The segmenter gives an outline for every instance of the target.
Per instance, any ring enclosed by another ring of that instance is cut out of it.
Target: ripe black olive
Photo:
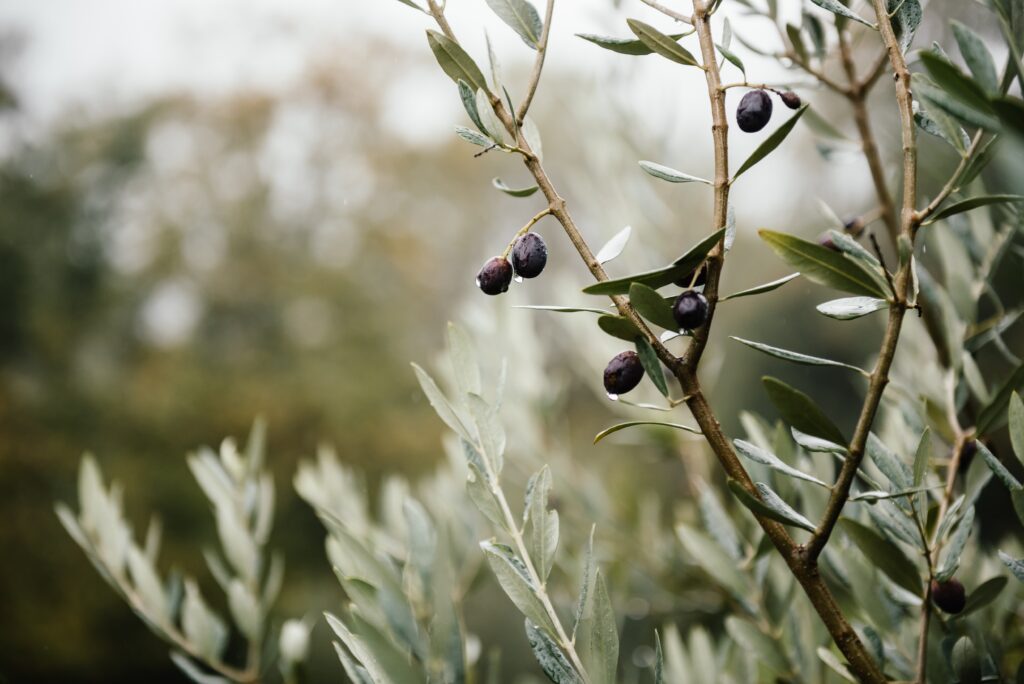
[[[780,98],[787,107],[794,110],[799,108],[802,103],[801,98],[795,93],[791,91],[787,91],[780,93]]]
[[[603,380],[606,391],[612,395],[619,395],[627,393],[636,387],[644,376],[644,370],[637,353],[633,351],[624,351],[615,356],[609,363],[604,371]]]
[[[513,277],[513,269],[508,260],[500,256],[496,256],[487,261],[478,273],[476,281],[478,286],[485,294],[496,295],[506,292]]]
[[[524,278],[533,278],[539,275],[545,267],[547,259],[547,250],[545,242],[539,234],[533,232],[529,232],[517,239],[512,249],[511,260],[516,274]]]
[[[966,603],[966,596],[965,589],[962,583],[955,579],[951,579],[941,583],[936,580],[932,580],[931,585],[932,600],[939,609],[950,614],[957,614],[964,610]]]
[[[691,290],[687,290],[679,295],[672,307],[673,316],[681,329],[690,330],[698,328],[706,322],[708,311],[708,301],[703,294]]]
[[[762,90],[752,90],[744,95],[739,104],[736,111],[736,120],[740,129],[745,132],[756,132],[762,129],[769,122],[772,112],[772,102],[768,94]]]

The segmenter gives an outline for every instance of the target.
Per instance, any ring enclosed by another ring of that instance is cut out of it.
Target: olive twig
[[[507,259],[517,239],[529,232],[532,227],[542,219],[552,213],[551,207],[547,207],[529,220],[523,227],[518,230],[508,244],[506,248],[502,253],[502,257]]]

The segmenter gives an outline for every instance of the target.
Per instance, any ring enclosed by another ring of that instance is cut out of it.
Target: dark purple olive
[[[772,110],[772,102],[768,94],[762,90],[752,90],[742,97],[736,111],[736,120],[740,129],[745,132],[756,132],[764,128],[771,118]]]
[[[515,240],[511,255],[512,264],[516,274],[523,278],[534,278],[542,272],[546,264],[547,258],[547,250],[545,242],[539,234],[533,232],[529,232]]]
[[[707,279],[707,264],[705,263],[699,267],[699,270],[692,271],[681,278],[674,281],[674,284],[680,287],[687,288],[701,286],[705,284]],[[696,272],[696,279],[694,277]]]
[[[487,261],[478,273],[476,281],[478,286],[485,294],[496,295],[506,292],[513,277],[513,269],[508,260],[500,256],[496,256]]]
[[[708,301],[704,295],[692,290],[687,290],[679,295],[672,307],[672,312],[675,320],[681,329],[690,330],[698,328],[706,322],[708,311]]]
[[[799,108],[802,103],[801,99],[795,92],[789,91],[780,93],[780,98],[784,105],[790,109],[794,110]]]
[[[936,580],[932,580],[931,585],[932,600],[937,607],[944,612],[951,614],[957,614],[963,611],[966,604],[966,595],[964,586],[958,581],[954,579],[949,580],[941,583]]]
[[[615,356],[609,363],[604,371],[603,380],[606,391],[611,395],[619,395],[627,393],[636,387],[644,376],[644,370],[637,353],[633,351],[624,351]]]

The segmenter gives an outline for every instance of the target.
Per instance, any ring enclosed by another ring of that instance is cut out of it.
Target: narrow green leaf
[[[592,313],[600,315],[608,315],[608,310],[604,309],[581,307],[566,307],[550,305],[517,305],[512,307],[514,308],[565,313],[577,313],[579,312]]]
[[[872,432],[869,432],[866,444],[866,453],[872,461],[893,485],[898,489],[907,489],[913,486],[913,475],[911,469]]]
[[[655,684],[664,684],[664,656],[660,636],[658,630],[655,630],[655,655],[654,674]]]
[[[638,282],[655,289],[668,285],[691,272],[704,261],[711,249],[721,241],[725,232],[725,227],[707,236],[669,266],[612,280],[602,281],[591,285],[583,289],[583,293],[597,295],[628,294],[632,283]]]
[[[985,435],[992,431],[1000,428],[1008,418],[1006,408],[1012,394],[1024,388],[1024,365],[1020,365],[993,395],[991,401],[980,410],[976,426],[976,430],[979,435]]]
[[[774,281],[757,286],[728,295],[719,298],[719,302],[742,297],[757,295],[775,290],[798,277],[801,273],[797,272]]]
[[[808,62],[808,52],[799,27],[791,23],[787,23],[785,27],[785,31],[793,51],[800,62]]]
[[[617,53],[635,56],[642,56],[652,54],[653,50],[650,48],[639,39],[625,39],[602,36],[593,34],[577,33],[576,36],[604,48]],[[694,32],[692,30],[684,33],[668,34],[668,37],[675,41]]]
[[[953,19],[950,24],[960,52],[975,79],[984,90],[990,93],[998,92],[999,82],[995,65],[993,59],[984,42],[974,31],[964,24]]]
[[[1000,559],[1014,575],[1019,581],[1024,582],[1024,559],[1015,559],[1009,555],[999,550],[998,555]]]
[[[575,613],[572,633],[570,638],[575,642],[578,629],[581,625],[588,602],[588,598],[590,593],[590,588],[593,583],[593,574],[592,570],[593,562],[593,544],[596,524],[592,524],[584,557],[582,580]]]
[[[461,99],[468,116],[478,129],[486,134],[483,123],[481,121],[477,107],[474,92],[464,80],[459,79],[457,83]]]
[[[846,533],[869,561],[900,586],[915,594],[921,594],[921,578],[917,569],[898,546],[882,537],[876,531],[849,518],[841,518],[840,523]]]
[[[772,134],[761,143],[740,167],[732,177],[733,182],[748,170],[777,148],[790,133],[807,108],[806,103],[783,124],[776,129]]]
[[[810,532],[815,532],[815,526],[805,517],[794,510],[763,483],[756,483],[760,499],[749,492],[738,482],[730,478],[727,483],[730,489],[745,507],[749,509],[756,515],[774,520],[786,525],[795,526]]]
[[[826,488],[831,488],[828,484],[813,476],[805,473],[785,463],[774,454],[751,443],[740,439],[734,439],[733,443],[738,453],[748,460],[761,464],[786,475],[813,483]]]
[[[960,125],[942,108],[934,107],[926,109],[922,106],[919,100],[913,100],[915,122],[922,130],[945,141],[963,156],[970,142],[969,137]]]
[[[539,40],[543,27],[541,19],[535,7],[525,0],[486,0],[487,4],[495,13],[500,18],[518,34],[528,46],[537,49]]]
[[[614,433],[630,427],[641,425],[649,425],[667,427],[682,430],[696,434],[702,434],[700,430],[697,428],[681,424],[658,421],[649,421],[639,420],[637,421],[630,421],[617,424],[606,429],[598,433],[593,440],[595,444],[610,435]]]
[[[537,591],[530,579],[525,566],[509,547],[489,541],[482,541],[480,545],[486,556],[489,564],[502,588],[519,610],[530,620],[551,633],[555,632],[553,625],[537,595]]]
[[[615,612],[610,599],[603,575],[598,568],[596,575],[593,602],[593,616],[590,637],[587,641],[591,649],[597,656],[594,660],[598,670],[595,674],[600,682],[607,684],[615,684],[619,649],[619,640],[617,630]]]
[[[541,668],[551,681],[556,684],[582,684],[582,680],[565,654],[553,639],[527,618],[525,626],[528,642]]]
[[[877,27],[873,22],[869,22],[853,12],[836,0],[812,0],[813,3],[826,10],[835,14],[858,22],[866,26],[877,29]]]
[[[921,73],[913,73],[912,78],[912,88],[927,106],[928,110],[933,112],[938,108],[965,123],[992,131],[999,131],[1001,127],[1000,122],[991,107],[981,110],[959,99]]]
[[[497,144],[484,135],[465,127],[460,126],[456,126],[455,131],[458,136],[470,143],[476,145],[486,148],[494,147]]]
[[[878,285],[873,277],[858,261],[820,245],[788,234],[762,229],[759,234],[779,256],[792,265],[800,269],[802,275],[819,284],[860,295],[865,295],[884,298],[886,294]]]
[[[889,0],[887,4],[890,15],[894,15],[892,19],[892,25],[899,38],[900,51],[906,53],[912,42],[917,29],[921,21],[923,13],[918,0]]]
[[[636,339],[636,347],[638,356],[647,376],[653,383],[663,396],[669,397],[669,392],[664,373],[660,362],[653,348],[645,338],[641,337]]]
[[[655,290],[642,283],[635,282],[630,285],[629,292],[630,302],[641,316],[652,323],[668,330],[678,330],[679,327],[673,316],[670,304]]]
[[[652,51],[672,61],[685,65],[700,66],[693,54],[681,46],[669,36],[662,33],[652,26],[635,19],[627,19],[627,24],[640,41]]]
[[[815,308],[822,314],[838,320],[848,320],[858,318],[889,307],[887,300],[870,297],[852,297],[833,300],[820,304]]]
[[[1008,415],[1009,425],[1009,431],[1012,447],[1019,460],[1024,464],[1024,401],[1019,393],[1015,391],[1010,398]]]
[[[740,338],[732,335],[731,338],[743,344],[768,355],[798,364],[814,366],[826,366],[837,367],[855,371],[866,376],[867,372],[855,366],[829,359],[807,355]]]
[[[976,448],[996,477],[1011,491],[1021,491],[1024,487],[1014,476],[982,442],[975,440]]]
[[[983,87],[966,75],[948,60],[931,51],[921,51],[920,60],[936,83],[943,91],[970,108],[987,115],[991,115],[993,110]]]
[[[969,636],[964,635],[957,639],[952,649],[951,656],[951,662],[955,680],[959,684],[982,684],[981,665],[977,651]]]
[[[1024,196],[1013,194],[997,194],[974,197],[962,200],[946,206],[931,217],[924,223],[928,224],[933,223],[953,215],[984,206],[1001,203],[1015,203],[1024,202]]]
[[[725,59],[727,60],[739,69],[746,79],[745,67],[741,59],[734,53],[725,46],[721,44],[716,44],[716,47]]]
[[[429,402],[443,422],[466,441],[472,444],[476,444],[476,438],[469,430],[430,376],[417,364],[413,363],[412,365],[422,390],[427,397]]]
[[[840,444],[804,433],[795,428],[791,428],[791,433],[796,443],[804,449],[813,453],[831,453],[845,456],[847,449],[845,445]]]
[[[1008,578],[1004,576],[996,576],[986,581],[977,587],[969,594],[963,611],[955,617],[959,620],[982,609],[997,599],[1008,583]]]
[[[540,187],[536,185],[522,188],[513,188],[504,183],[501,179],[496,177],[492,181],[492,185],[497,189],[504,193],[514,197],[528,197],[534,194]]]
[[[492,489],[487,483],[486,477],[474,463],[468,463],[469,472],[467,479],[467,492],[470,498],[485,517],[499,529],[507,531],[507,526],[504,515]]]
[[[609,335],[632,343],[643,335],[632,321],[625,317],[616,315],[603,315],[598,318],[598,324],[602,331]]]
[[[600,248],[594,258],[601,264],[607,263],[618,257],[622,253],[626,246],[631,235],[631,226],[627,225]]]
[[[444,72],[457,83],[461,80],[465,81],[474,93],[479,89],[487,90],[486,82],[479,68],[472,59],[458,44],[437,31],[427,30],[428,43],[438,62]]]
[[[850,497],[849,501],[864,501],[870,503],[876,503],[876,501],[900,498],[914,495],[923,492],[928,491],[928,487],[916,487],[908,489],[892,492],[881,490],[866,491]]]
[[[847,443],[842,433],[810,397],[775,378],[765,376],[762,381],[773,404],[787,423],[804,433],[825,439],[838,444]]]
[[[638,163],[642,169],[650,175],[663,180],[674,183],[681,183],[698,182],[711,185],[711,181],[678,171],[669,167],[649,161],[642,160]]]

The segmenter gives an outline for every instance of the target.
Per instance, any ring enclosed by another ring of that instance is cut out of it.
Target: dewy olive
[[[547,249],[543,238],[535,232],[529,232],[516,239],[511,254],[512,265],[517,275],[523,278],[534,278],[542,272],[546,264],[547,258]]]
[[[772,100],[764,90],[752,90],[744,95],[739,104],[736,111],[736,120],[740,129],[745,132],[756,132],[762,129],[769,122],[772,112]]]
[[[637,386],[644,376],[644,369],[637,353],[633,351],[624,351],[615,356],[608,364],[604,372],[603,380],[605,389],[609,395],[617,396],[629,392]]]
[[[513,267],[504,257],[496,256],[487,261],[478,273],[476,281],[478,286],[485,294],[496,295],[506,292],[513,277]]]
[[[706,322],[708,311],[708,301],[703,294],[691,290],[687,290],[678,296],[672,307],[673,317],[681,329],[690,330],[698,328]]]

